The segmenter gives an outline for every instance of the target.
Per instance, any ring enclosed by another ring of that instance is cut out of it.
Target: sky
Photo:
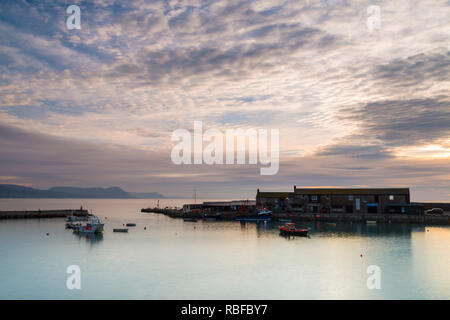
[[[410,187],[413,201],[450,201],[450,1],[392,1],[284,1],[280,0],[228,1],[109,1],[16,1],[2,0],[0,4],[0,183],[46,188],[57,186],[103,187],[116,186],[135,192],[159,192],[167,196],[192,197],[195,188],[198,198],[253,198],[257,188],[263,191],[293,191],[293,186],[362,187]],[[260,175],[259,165],[176,165],[171,161],[172,133],[181,128],[193,131],[194,121],[202,120],[204,127],[223,131],[234,128],[279,129],[280,166],[277,175]],[[81,13],[81,29],[68,29],[66,8],[73,4],[78,5]],[[370,6],[379,8],[380,24],[375,28],[369,23],[374,16]]]

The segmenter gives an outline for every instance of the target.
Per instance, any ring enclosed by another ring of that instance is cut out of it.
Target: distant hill
[[[154,192],[148,193],[144,193],[128,192],[129,196],[130,194],[132,198],[143,199],[148,199],[161,198],[165,198],[164,196],[158,193]]]
[[[156,192],[148,193],[129,193],[118,187],[100,188],[89,188],[71,187],[61,186],[55,187],[45,190],[37,189],[18,185],[4,184],[0,184],[0,198],[94,198],[117,199],[130,199],[137,198],[141,199],[164,198],[164,196]]]

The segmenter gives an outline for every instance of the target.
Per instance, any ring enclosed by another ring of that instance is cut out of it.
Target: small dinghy
[[[197,222],[197,219],[195,218],[184,218],[184,221],[187,222]]]
[[[128,229],[126,228],[117,228],[113,229],[113,232],[118,232],[127,233],[128,231]]]
[[[134,227],[137,225],[134,223],[127,223],[126,226],[129,227]]]
[[[307,236],[309,229],[298,229],[296,228],[294,223],[287,223],[283,226],[279,226],[280,234],[284,235],[301,236]]]

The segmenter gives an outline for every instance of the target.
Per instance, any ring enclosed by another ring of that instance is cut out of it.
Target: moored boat
[[[202,219],[205,220],[217,220],[221,218],[222,214],[223,213],[217,212],[213,212],[215,213],[209,212],[204,212],[202,215]]]
[[[90,216],[86,224],[72,224],[71,226],[73,230],[74,233],[84,233],[82,234],[89,233],[102,233],[104,225],[98,217],[94,216]]]
[[[280,230],[280,234],[284,235],[303,236],[307,236],[309,229],[298,229],[296,228],[294,223],[287,223],[283,226],[280,226],[279,229]]]
[[[245,215],[237,216],[235,220],[238,221],[247,221],[251,222],[266,221],[271,221],[272,211],[266,209],[262,209],[258,211],[257,214],[250,215],[246,214]]]
[[[65,220],[66,222],[71,223],[79,221],[87,221],[89,219],[89,215],[77,216],[75,216],[73,211],[71,211],[71,214],[66,217]]]

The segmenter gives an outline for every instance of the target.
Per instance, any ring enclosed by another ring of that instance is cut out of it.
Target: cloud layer
[[[212,196],[250,194],[259,186],[266,189],[291,188],[292,184],[302,185],[362,185],[379,186],[406,185],[416,188],[418,199],[448,200],[449,191],[447,162],[450,154],[450,108],[449,89],[450,59],[448,41],[450,37],[450,7],[447,1],[376,1],[381,10],[381,29],[373,32],[366,25],[368,4],[350,1],[280,1],[266,0],[244,1],[126,1],[98,0],[89,2],[77,1],[82,13],[81,30],[66,30],[65,1],[3,1],[0,5],[0,74],[1,176],[4,181],[44,186],[67,184],[90,186],[120,185],[133,190],[164,191],[190,195],[193,188],[203,189]],[[259,176],[258,167],[177,167],[170,162],[171,132],[179,128],[192,129],[194,120],[203,120],[208,128],[280,128],[280,174],[270,178]]]

